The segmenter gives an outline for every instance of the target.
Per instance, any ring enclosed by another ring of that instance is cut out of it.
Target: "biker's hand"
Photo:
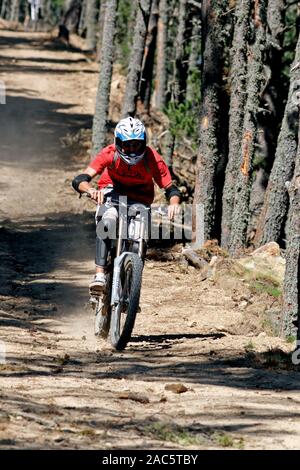
[[[175,215],[178,215],[180,212],[180,204],[178,203],[173,203],[168,206],[168,216],[169,220],[173,220]]]
[[[91,197],[91,199],[95,200],[99,205],[103,204],[104,200],[104,193],[102,190],[98,190],[93,188],[89,188],[88,191]]]

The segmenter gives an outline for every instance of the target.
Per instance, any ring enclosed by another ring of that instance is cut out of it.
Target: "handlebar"
[[[147,211],[146,210],[156,213],[161,216],[163,217],[167,217],[168,215],[167,211],[164,211],[161,206],[157,209],[150,208],[152,207],[150,206],[148,207],[144,205],[143,210]],[[103,203],[103,205],[106,205],[108,202],[114,205],[114,206],[123,207],[129,207],[130,205],[123,202],[120,203],[119,201],[114,199],[110,199],[110,200]],[[79,197],[86,197],[90,199],[91,199],[91,195],[87,192],[82,192]],[[93,201],[97,206],[98,204],[94,199]]]

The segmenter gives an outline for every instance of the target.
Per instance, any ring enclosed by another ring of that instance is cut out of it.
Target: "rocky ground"
[[[149,256],[144,273],[141,307],[132,339],[125,352],[114,352],[108,343],[93,336],[93,313],[88,305],[88,283],[93,272],[94,242],[93,208],[85,201],[79,200],[70,189],[70,181],[88,161],[87,155],[79,159],[74,147],[64,147],[71,135],[91,125],[97,81],[98,65],[93,63],[79,50],[59,46],[45,34],[0,30],[0,79],[5,82],[7,92],[6,105],[0,105],[1,204],[0,209],[0,323],[1,329],[0,400],[0,447],[7,449],[138,449],[206,449],[229,448],[254,449],[297,449],[300,441],[300,375],[285,352],[290,351],[290,345],[272,334],[281,303],[273,279],[249,276],[252,268],[219,258],[217,266],[206,276],[195,268],[178,263],[175,256]]]

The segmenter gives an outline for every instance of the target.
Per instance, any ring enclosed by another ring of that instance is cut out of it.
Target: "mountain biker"
[[[79,193],[87,192],[100,206],[105,201],[108,195],[124,195],[132,201],[150,206],[154,198],[154,182],[161,188],[165,190],[166,197],[169,202],[168,211],[168,216],[171,220],[179,211],[181,196],[179,189],[173,184],[170,172],[166,164],[157,151],[146,145],[146,131],[142,122],[136,118],[128,117],[123,119],[117,124],[114,134],[114,143],[102,149],[91,162],[84,172],[73,179],[72,186]],[[90,294],[99,294],[106,288],[106,271],[107,259],[110,246],[108,240],[100,238],[97,230],[96,247],[96,274],[90,285]],[[99,173],[98,189],[93,188],[90,182]],[[110,209],[104,214],[112,219],[115,215]]]

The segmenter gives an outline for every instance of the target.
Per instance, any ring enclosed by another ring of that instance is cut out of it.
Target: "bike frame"
[[[118,304],[120,300],[119,292],[120,282],[120,274],[125,257],[132,252],[126,251],[122,251],[123,244],[124,240],[122,236],[123,232],[124,222],[124,215],[120,215],[119,220],[118,236],[117,243],[116,256],[113,263],[113,277],[112,284],[111,301],[110,303],[112,307]],[[141,216],[139,223],[139,234],[137,239],[129,239],[139,243],[138,255],[142,258],[144,248],[145,238],[145,216]],[[136,217],[131,217],[135,224],[136,222]],[[127,219],[127,214],[125,215],[126,219]]]

